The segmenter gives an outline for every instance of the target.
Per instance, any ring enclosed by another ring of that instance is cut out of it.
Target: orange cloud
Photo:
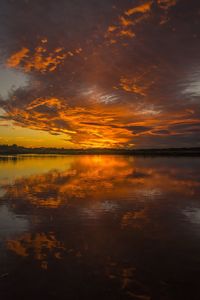
[[[77,147],[120,147],[128,142],[132,137],[132,133],[124,127],[121,126],[123,118],[129,115],[127,108],[111,106],[107,106],[105,103],[93,104],[85,107],[83,106],[77,106],[73,107],[68,105],[64,100],[56,98],[38,98],[30,102],[27,106],[23,108],[10,107],[8,114],[9,118],[15,121],[15,125],[26,127],[31,129],[47,131],[53,134],[56,133],[61,133],[66,135],[66,139],[73,143]]]
[[[130,9],[125,12],[125,15],[130,16],[136,13],[145,13],[150,11],[151,9],[152,1],[148,2],[147,2],[141,5],[134,7]]]
[[[147,2],[142,5],[132,8],[124,12],[123,15],[119,16],[119,18],[115,25],[111,25],[108,27],[107,32],[105,35],[106,38],[110,39],[110,44],[115,44],[119,38],[131,38],[135,37],[135,33],[132,29],[134,26],[140,23],[150,15],[146,14],[151,10],[151,6],[152,2]],[[140,13],[139,17],[138,15],[135,16],[136,13]],[[130,17],[130,16],[133,18],[127,18],[127,16]],[[141,13],[143,14],[141,17]]]
[[[32,51],[24,47],[19,51],[15,53],[8,58],[6,63],[7,67],[16,68],[22,68],[25,72],[29,72],[33,70],[38,71],[42,73],[51,72],[57,69],[58,66],[64,62],[67,57],[69,57],[80,54],[82,50],[81,48],[76,49],[72,51],[67,51],[63,48],[56,48],[53,52],[49,52],[46,47],[47,40],[46,39],[41,41],[41,45],[37,46],[32,53]]]
[[[137,80],[134,80],[126,78],[121,78],[120,81],[120,86],[124,91],[138,94],[144,96],[147,94],[145,92],[146,88],[138,85],[136,81]]]
[[[62,101],[60,99],[54,98],[37,98],[31,102],[27,107],[28,111],[29,110],[33,109],[39,106],[45,105],[49,107],[56,107],[60,109],[62,106]]]
[[[120,19],[119,17],[121,25],[125,27],[135,24],[134,23],[133,21],[128,19],[123,16],[120,16]]]
[[[58,138],[68,142],[68,147],[81,148],[109,148],[132,147],[136,137],[184,135],[186,126],[188,131],[193,129],[198,131],[199,121],[191,113],[190,109],[179,110],[175,113],[165,112],[155,106],[145,103],[138,104],[133,106],[131,103],[124,105],[117,103],[106,104],[103,102],[88,102],[81,106],[77,106],[69,105],[66,99],[52,98],[36,98],[23,107],[11,104],[7,108],[6,118],[13,121],[14,125],[35,130],[41,130],[58,136]],[[116,89],[122,89],[123,91],[144,97],[147,93],[150,87],[146,81],[140,77],[134,79],[122,77],[119,85]]]
[[[13,68],[18,67],[18,66],[22,61],[24,58],[28,57],[29,49],[25,48],[24,46],[21,50],[12,55],[11,56],[7,61],[7,65],[8,67],[12,67]]]
[[[135,36],[135,33],[130,30],[121,30],[119,33],[120,36],[126,36],[132,38]]]
[[[135,26],[141,23],[146,19],[150,18],[150,16],[149,12],[154,12],[153,5],[153,1],[149,1],[147,2],[129,9],[125,11],[124,12],[115,23],[115,25],[111,25],[109,26],[105,35],[106,38],[109,39],[110,44],[116,44],[120,36],[120,38],[124,37],[128,38],[132,38],[136,35],[133,29]],[[169,8],[177,4],[177,0],[157,0],[157,2],[156,2],[160,9],[164,11],[160,13],[160,25],[165,24],[168,20],[169,22],[168,12]]]
[[[108,28],[108,32],[112,32],[116,30],[118,28],[115,26],[109,26]]]

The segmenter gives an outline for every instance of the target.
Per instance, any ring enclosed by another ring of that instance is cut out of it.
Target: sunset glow
[[[200,115],[198,81],[199,75],[200,24],[198,1],[175,0],[129,1],[78,1],[74,2],[61,0],[57,2],[53,1],[1,1],[1,57],[0,76],[3,80],[0,86],[0,144],[16,144],[28,147],[107,148],[121,148],[182,147],[199,146]],[[12,22],[8,25],[3,16],[6,15]],[[4,70],[10,74],[6,76]]]

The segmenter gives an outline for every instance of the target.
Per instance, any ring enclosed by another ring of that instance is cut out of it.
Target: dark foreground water
[[[200,299],[200,159],[178,157],[172,158],[148,158],[124,156],[75,156],[53,157],[19,157],[15,159],[0,158],[0,299],[65,299],[110,300],[127,299],[146,300],[155,299],[167,300]]]

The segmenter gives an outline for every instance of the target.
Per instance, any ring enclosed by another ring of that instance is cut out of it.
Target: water
[[[167,300],[200,299],[200,158],[177,158],[147,158],[127,156],[90,156],[44,156],[9,158],[0,158],[0,295],[2,299],[78,299],[97,300],[112,299]]]

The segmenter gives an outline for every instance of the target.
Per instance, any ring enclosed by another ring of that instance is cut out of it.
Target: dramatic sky
[[[177,147],[200,146],[200,0],[194,0],[15,0],[0,0],[0,144],[14,144],[29,146],[49,146],[70,148],[111,147],[145,148],[154,147]]]

